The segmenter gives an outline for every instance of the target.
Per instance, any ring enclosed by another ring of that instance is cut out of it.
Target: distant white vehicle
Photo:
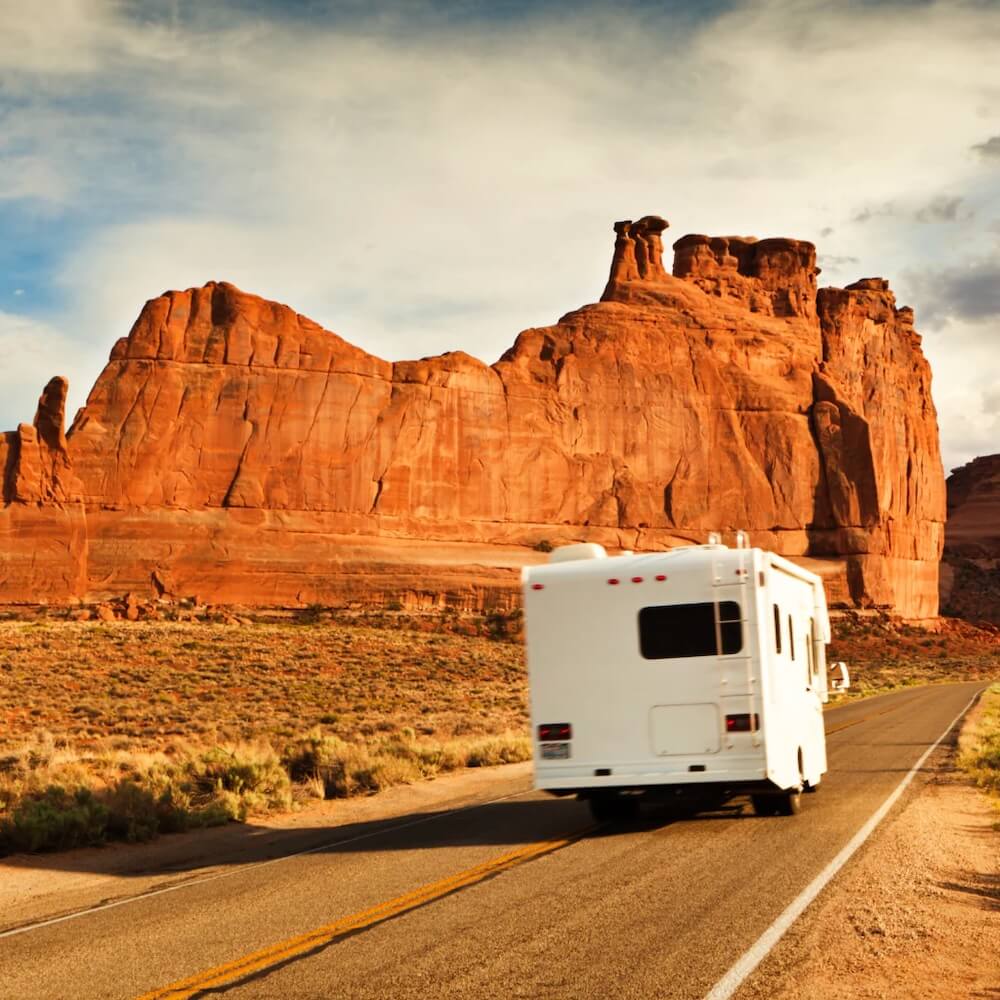
[[[749,792],[758,814],[796,814],[801,808],[801,792],[816,790],[827,767],[822,706],[831,690],[845,690],[849,682],[844,664],[834,664],[829,684],[825,653],[831,631],[823,585],[818,576],[773,553],[745,546],[741,532],[733,549],[717,542],[648,554],[608,557],[601,546],[590,543],[556,548],[547,563],[522,570],[536,788],[588,798],[594,817],[601,821],[634,815],[643,794],[708,796],[718,801]]]

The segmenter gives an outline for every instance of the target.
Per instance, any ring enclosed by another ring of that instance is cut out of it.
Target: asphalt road
[[[235,997],[433,998],[703,997],[856,834],[983,684],[962,684],[913,689],[832,709],[826,714],[830,771],[798,817],[755,817],[748,805],[677,821],[655,813],[630,829],[594,828],[585,805],[511,786],[498,771],[495,794],[507,797],[445,812],[409,817],[269,841],[268,853],[311,850],[273,865],[234,865],[220,878],[192,881],[170,890],[4,935],[0,913],[0,998],[175,997],[225,995]]]

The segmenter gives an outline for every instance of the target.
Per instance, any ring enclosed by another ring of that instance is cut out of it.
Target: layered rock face
[[[964,466],[954,470],[947,480],[948,521],[941,577],[941,605],[950,612],[975,620],[989,621],[1000,626],[1000,454],[977,458]]]
[[[87,514],[87,597],[141,589],[236,603],[276,604],[395,598],[417,603],[442,600],[479,606],[513,601],[517,565],[540,558],[533,545],[587,539],[615,548],[657,549],[704,539],[709,531],[749,530],[753,540],[826,571],[834,599],[890,607],[913,619],[935,615],[945,493],[927,368],[909,310],[897,308],[885,282],[870,278],[844,289],[816,289],[815,248],[801,241],[689,236],[677,241],[672,275],[662,265],[663,218],[617,223],[614,261],[602,301],[566,315],[554,326],[528,330],[490,367],[463,353],[394,364],[375,358],[286,307],[220,284],[164,295],[147,303],[129,336],[120,341],[69,433],[67,446]],[[30,502],[4,493],[8,506]]]

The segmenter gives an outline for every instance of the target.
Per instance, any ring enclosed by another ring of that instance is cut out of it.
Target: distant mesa
[[[396,363],[378,359],[287,307],[218,282],[149,300],[127,338],[122,338],[67,434],[62,435],[65,379],[47,385],[34,422],[5,435],[0,602],[96,602],[127,594],[270,606],[399,602],[411,608],[446,603],[476,610],[516,602],[517,569],[551,544],[591,540],[612,548],[656,550],[704,540],[709,531],[749,530],[753,541],[802,560],[825,574],[834,602],[891,609],[916,620],[936,615],[946,497],[928,369],[909,309],[899,308],[883,279],[865,279],[845,288],[817,288],[816,248],[803,240],[688,235],[675,242],[672,274],[663,267],[663,217],[618,222],[610,277],[600,301],[569,313],[554,325],[525,330],[492,367],[460,352]]]

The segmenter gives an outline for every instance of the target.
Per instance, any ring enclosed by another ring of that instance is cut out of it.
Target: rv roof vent
[[[595,543],[578,543],[557,547],[549,555],[549,563],[557,563],[575,560],[606,558],[607,554],[602,545]]]

